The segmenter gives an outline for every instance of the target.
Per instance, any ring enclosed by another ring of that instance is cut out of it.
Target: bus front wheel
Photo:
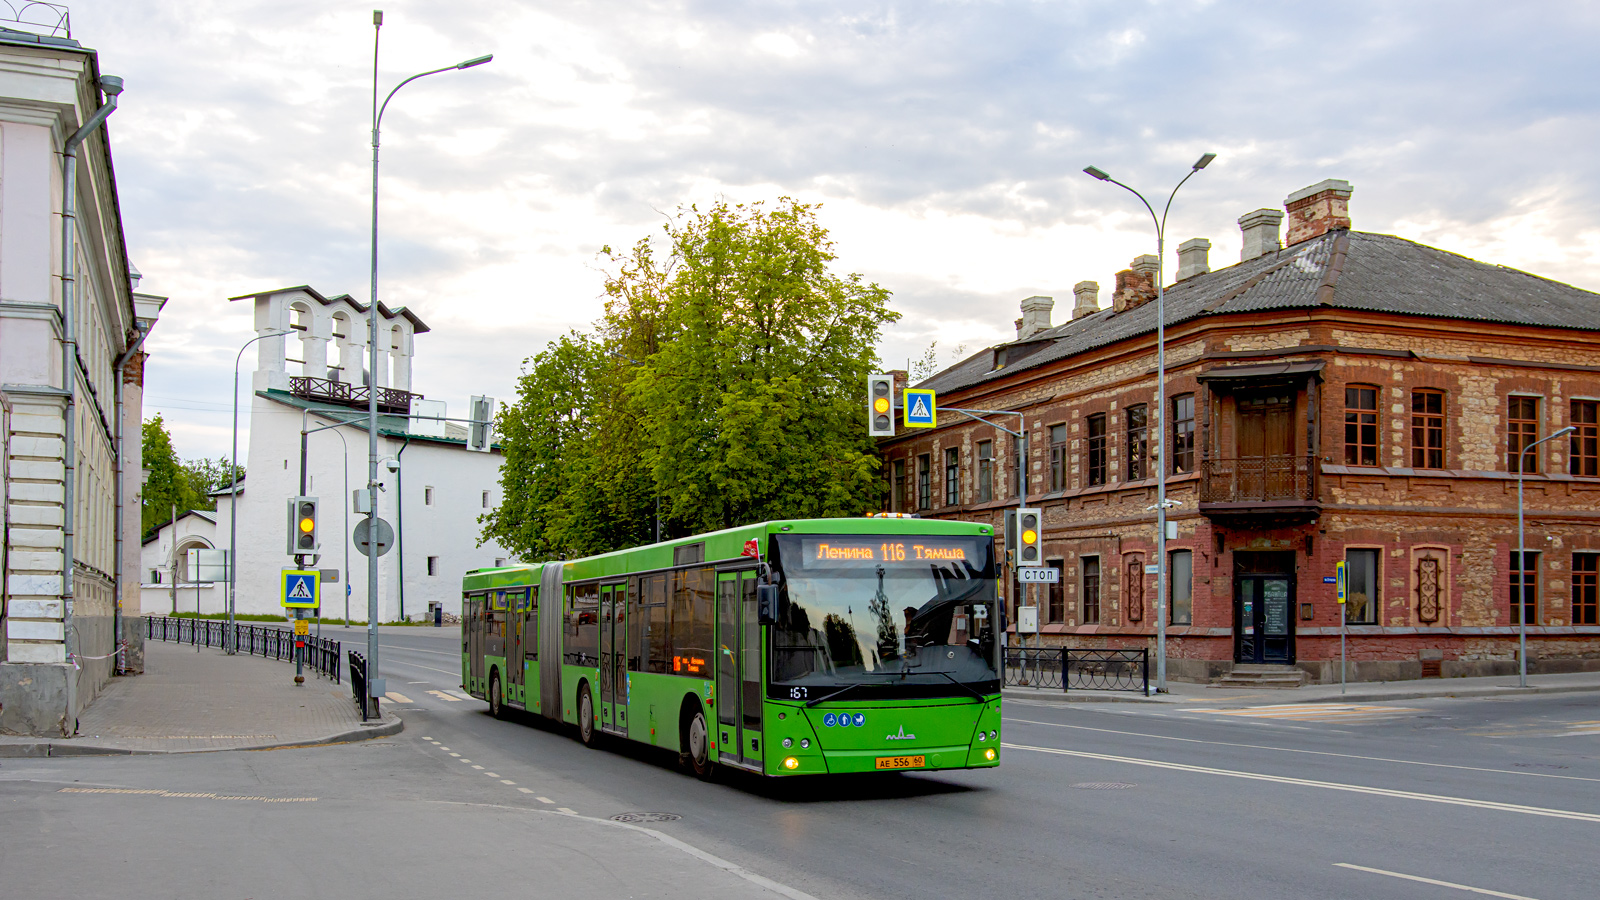
[[[505,712],[499,675],[497,671],[491,675],[488,697],[489,707],[491,715],[497,719],[504,718]]]
[[[597,744],[597,735],[594,722],[594,711],[592,698],[588,684],[584,683],[579,687],[578,705],[578,721],[579,739],[587,747],[594,748]]]
[[[710,735],[705,716],[697,704],[685,708],[682,738],[682,750],[680,757],[697,778],[706,779],[710,778],[714,766],[709,757]]]

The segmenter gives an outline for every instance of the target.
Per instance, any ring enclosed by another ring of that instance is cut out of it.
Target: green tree
[[[594,336],[570,333],[526,361],[516,400],[502,412],[499,435],[506,454],[503,506],[484,517],[485,535],[531,559],[597,552],[652,541],[658,520],[664,538],[773,518],[856,515],[879,504],[877,453],[862,424],[861,385],[877,364],[874,348],[884,324],[896,320],[884,288],[829,271],[835,250],[812,205],[784,198],[774,206],[718,203],[707,210],[684,209],[665,228],[670,252],[659,257],[647,238],[622,255],[604,251],[616,268],[606,279],[607,308]]]
[[[160,414],[142,423],[142,465],[149,473],[142,490],[141,527],[143,533],[148,534],[171,517],[174,505],[179,515],[194,509],[214,510],[217,506],[208,493],[229,484],[232,472],[225,457],[215,460],[201,459],[185,462],[179,458]],[[239,470],[242,479],[244,469]]]

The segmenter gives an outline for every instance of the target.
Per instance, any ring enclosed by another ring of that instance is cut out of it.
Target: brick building
[[[1213,680],[1246,663],[1298,667],[1313,681],[1338,681],[1340,612],[1331,578],[1340,559],[1350,570],[1348,675],[1352,681],[1515,672],[1520,596],[1528,617],[1530,672],[1600,669],[1600,432],[1600,295],[1394,237],[1351,230],[1348,182],[1328,181],[1289,195],[1283,247],[1278,236],[1284,212],[1263,209],[1242,216],[1243,261],[1211,272],[1203,238],[1181,244],[1176,281],[1167,287],[1168,418],[1156,411],[1155,256],[1143,256],[1117,275],[1110,308],[1100,309],[1096,283],[1078,283],[1071,321],[1052,325],[1050,297],[1024,299],[1016,340],[983,351],[924,381],[944,407],[1020,410],[1026,414],[1029,505],[1044,508],[1046,558],[1064,574],[1058,586],[1029,586],[1021,602],[1037,605],[1045,646],[1155,647],[1156,576],[1144,572],[1154,562],[1157,428],[1169,428],[1169,520],[1168,673],[1177,680]],[[902,434],[882,442],[890,510],[1001,524],[1005,508],[1017,505],[1017,445],[1005,432],[948,414],[937,429]],[[1526,454],[1527,559],[1516,561],[1517,464],[1523,446],[1570,424],[1579,430]]]

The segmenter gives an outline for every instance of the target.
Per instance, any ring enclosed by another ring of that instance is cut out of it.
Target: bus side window
[[[526,605],[526,624],[524,630],[524,653],[526,659],[537,660],[539,656],[539,646],[538,635],[539,631],[538,612],[538,587],[528,588],[527,594],[529,601]]]
[[[677,570],[673,574],[673,587],[670,624],[672,648],[671,673],[696,677],[710,677],[714,658],[711,647],[714,624],[713,588],[714,570],[710,567]]]
[[[644,671],[655,673],[666,673],[669,667],[672,647],[668,613],[667,590],[668,575],[664,572],[644,577],[644,600],[647,610],[646,638],[643,644],[648,650],[642,663]]]

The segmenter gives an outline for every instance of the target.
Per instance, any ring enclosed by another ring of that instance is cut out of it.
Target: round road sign
[[[372,555],[374,542],[376,545],[376,555],[381,556],[389,552],[394,543],[394,531],[388,522],[380,518],[363,518],[354,529],[353,542],[361,555]],[[374,541],[369,533],[369,523],[376,521],[376,540]]]

